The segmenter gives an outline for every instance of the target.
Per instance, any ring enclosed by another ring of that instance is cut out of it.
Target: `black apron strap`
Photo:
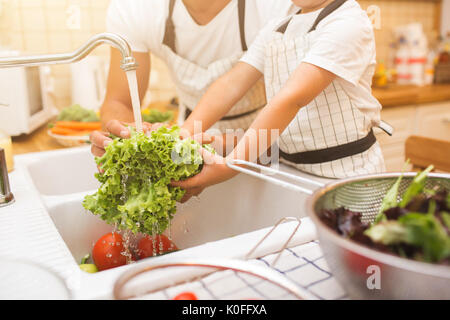
[[[290,18],[277,29],[276,32],[280,32],[280,33],[284,34],[289,24],[292,19],[293,18]],[[301,9],[295,14],[300,14],[302,10]]]
[[[240,36],[242,51],[247,51],[248,49],[245,37],[245,0],[238,0],[238,6],[239,24]]]
[[[168,16],[166,20],[165,29],[165,33],[163,39],[163,44],[167,46],[176,54],[175,42],[176,36],[175,32],[175,28],[172,17],[173,17],[173,13],[175,2],[175,0],[170,0],[169,5],[169,12]],[[248,49],[245,37],[245,0],[238,0],[238,6],[239,26],[241,46],[244,53]]]
[[[324,149],[303,152],[291,154],[286,153],[281,150],[279,150],[281,157],[291,162],[298,164],[314,164],[332,161],[340,159],[365,152],[377,142],[377,141],[372,129],[367,136],[361,139],[352,142],[337,146]],[[318,16],[313,25],[309,30],[308,33],[315,30],[320,22],[344,4],[347,0],[335,0],[323,9]],[[289,20],[282,24],[276,31],[284,34],[291,20],[290,18]],[[300,10],[297,14],[301,12]]]
[[[347,0],[335,0],[324,8],[320,13],[313,25],[308,32],[308,33],[314,31],[319,23],[325,18],[336,10],[343,5],[346,1]],[[287,21],[277,28],[276,32],[280,32],[280,33],[284,34],[292,18]],[[296,13],[297,14],[301,13],[301,9]]]
[[[224,116],[224,117],[219,120],[221,121],[228,121],[233,120],[247,116],[252,114],[262,109],[264,106],[263,107],[248,111],[240,114],[228,116]],[[189,117],[192,112],[188,107],[186,107],[185,116],[185,120]]]
[[[172,19],[175,2],[175,0],[170,0],[169,5],[169,12],[168,16],[166,20],[165,28],[165,32],[163,40],[163,44],[169,47],[172,51],[176,53],[175,42],[175,27]]]
[[[317,26],[321,21],[340,7],[347,1],[345,0],[335,0],[327,6],[322,10],[311,28],[308,32],[311,32],[315,30]]]
[[[350,156],[362,153],[366,151],[376,143],[376,138],[372,129],[371,130],[368,135],[361,139],[352,142],[337,146],[324,149],[303,152],[291,154],[286,153],[279,149],[280,156],[285,159],[296,164],[314,164],[332,161],[344,158]]]

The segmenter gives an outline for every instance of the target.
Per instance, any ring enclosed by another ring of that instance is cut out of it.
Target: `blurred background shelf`
[[[410,85],[389,85],[384,88],[374,88],[373,91],[374,96],[379,100],[383,108],[398,107],[404,105],[413,105],[437,102],[450,101],[450,84],[435,84],[421,87]]]

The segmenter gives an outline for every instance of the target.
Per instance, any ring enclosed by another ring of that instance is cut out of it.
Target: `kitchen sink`
[[[306,216],[301,207],[304,197],[292,191],[287,191],[279,187],[242,175],[228,182],[209,188],[197,198],[192,199],[185,204],[179,204],[170,229],[172,238],[179,249],[183,249],[257,230],[274,224],[281,218],[286,216],[301,217]],[[80,260],[85,254],[91,252],[94,244],[103,234],[112,231],[113,227],[107,224],[98,217],[85,210],[82,205],[83,195],[80,194],[64,200],[59,203],[48,207],[49,214],[60,234],[76,261]]]
[[[33,228],[35,233],[26,235],[44,241],[47,254],[44,264],[52,265],[52,258],[62,261],[57,270],[70,282],[74,297],[83,299],[110,298],[115,280],[126,270],[136,264],[145,263],[148,259],[124,266],[92,274],[81,272],[77,265],[83,256],[91,252],[96,241],[104,234],[112,231],[113,227],[83,208],[82,201],[86,195],[94,193],[99,185],[94,175],[97,171],[96,165],[88,147],[82,147],[20,156],[16,157],[17,171],[11,184],[21,190],[36,193],[40,206],[37,202],[29,208],[43,208],[27,211],[30,221],[43,214],[48,214],[50,226]],[[280,187],[247,175],[241,174],[226,182],[206,189],[198,198],[192,198],[186,203],[177,205],[177,211],[170,227],[171,238],[180,250],[163,256],[151,258],[152,262],[173,258],[231,258],[242,259],[259,240],[283,217],[293,217],[304,218],[307,213],[302,209],[307,196]],[[279,250],[297,225],[296,222],[289,222],[279,227],[259,248],[257,254],[269,254]],[[303,219],[302,223],[303,227],[291,240],[290,245],[294,246],[315,239],[315,230],[310,219]],[[281,170],[304,176],[312,177],[281,165]],[[169,271],[165,276],[169,279],[173,279],[173,272]],[[10,215],[11,220],[19,219],[18,215]],[[58,233],[52,238],[43,235]],[[313,178],[324,183],[325,179]],[[60,239],[57,244],[54,239]]]

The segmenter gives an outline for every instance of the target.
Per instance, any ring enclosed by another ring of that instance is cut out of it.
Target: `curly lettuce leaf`
[[[83,202],[84,207],[108,223],[116,225],[118,229],[148,234],[161,233],[167,228],[176,211],[176,202],[180,200],[184,194],[184,190],[170,185],[171,180],[178,181],[192,176],[198,173],[201,169],[203,162],[200,152],[201,145],[192,139],[180,139],[179,127],[166,128],[162,127],[147,136],[143,133],[132,132],[131,137],[127,139],[115,138],[106,148],[106,153],[95,160],[104,173],[96,174],[96,178],[100,181],[101,185],[95,194],[86,196]]]

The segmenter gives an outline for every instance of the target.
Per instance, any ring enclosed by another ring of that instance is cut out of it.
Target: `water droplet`
[[[169,221],[168,232],[168,239],[171,240],[172,240],[171,227],[171,221]]]
[[[157,255],[156,238],[156,231],[155,233],[156,226],[157,225],[153,224],[152,229],[152,247],[153,249],[152,256],[156,256]]]

